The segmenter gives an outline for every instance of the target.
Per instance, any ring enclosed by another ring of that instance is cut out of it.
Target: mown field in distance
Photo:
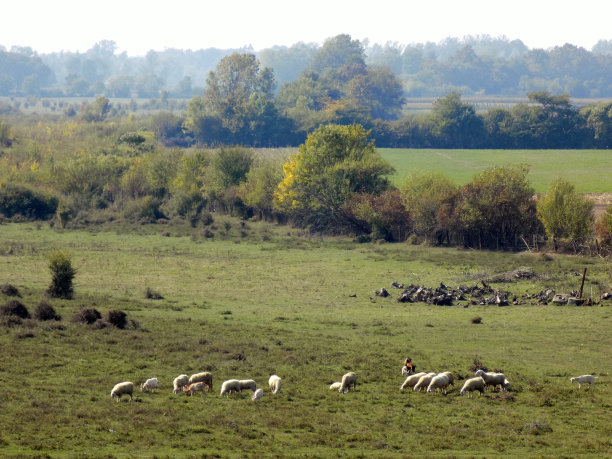
[[[444,173],[461,185],[470,182],[474,176],[490,166],[524,165],[530,169],[528,177],[536,192],[545,192],[551,182],[558,178],[566,179],[575,185],[577,191],[584,193],[612,193],[612,153],[608,150],[508,150],[458,149],[454,150],[440,149],[396,149],[378,148],[380,154],[397,169],[393,179],[398,186],[411,173],[419,171],[434,171]]]
[[[471,285],[494,274],[524,266],[532,267],[538,277],[513,283],[492,285],[520,294],[552,288],[563,293],[578,288],[583,267],[589,268],[584,293],[593,297],[612,286],[612,270],[607,260],[556,255],[497,253],[393,244],[358,244],[342,240],[304,239],[273,226],[235,225],[225,235],[205,240],[197,231],[169,225],[145,227],[137,232],[58,231],[36,224],[0,224],[0,282],[17,286],[31,312],[51,280],[44,257],[55,248],[70,249],[77,272],[74,300],[51,300],[63,321],[44,324],[31,320],[12,328],[0,327],[0,456],[103,457],[199,457],[212,454],[221,457],[417,457],[421,456],[598,457],[612,454],[612,425],[609,420],[612,397],[609,369],[612,341],[612,312],[610,303],[589,307],[528,305],[502,307],[457,305],[448,307],[396,302],[399,291],[389,288],[392,281],[425,285]],[[503,370],[513,386],[508,393],[491,393],[471,399],[457,395],[462,381],[446,396],[401,391],[400,364],[409,355],[422,371],[450,371],[467,378],[476,358],[490,368]],[[134,329],[95,328],[69,321],[73,313],[85,307],[124,310],[139,326]],[[172,378],[204,370],[214,373],[214,391],[203,398],[172,394]],[[136,393],[134,402],[114,403],[109,396],[113,384],[128,379],[137,384],[154,375],[161,381],[160,391],[150,394]],[[263,400],[255,405],[246,394],[221,399],[218,392],[223,379],[252,377],[264,391]],[[350,370],[358,372],[357,392],[342,395],[327,388]],[[599,376],[595,389],[578,391],[568,377],[591,372]],[[273,372],[284,378],[282,394],[273,397],[265,385]],[[374,298],[373,291],[385,286],[393,293],[390,298]],[[144,299],[146,287],[159,291],[163,300]]]

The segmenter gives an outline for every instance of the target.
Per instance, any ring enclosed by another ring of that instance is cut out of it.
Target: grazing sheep
[[[256,401],[261,399],[263,396],[263,391],[260,387],[260,389],[258,389],[254,392],[252,397],[252,401]]]
[[[428,373],[420,377],[418,381],[413,387],[413,391],[419,392],[421,388],[422,388],[426,389],[429,385],[431,381],[436,375],[436,373],[431,372],[433,373]]]
[[[430,393],[434,393],[438,389],[440,389],[442,393],[446,394],[450,379],[448,375],[443,373],[435,375],[431,380],[430,384],[428,385],[427,392]]]
[[[444,371],[446,372],[442,372],[441,374],[447,375],[449,379],[449,385],[454,387],[454,382],[455,378],[452,372],[448,371]]]
[[[178,376],[173,380],[173,392],[176,394],[180,393],[183,389],[183,387],[189,384],[189,378],[186,374],[182,374]]]
[[[341,382],[335,382],[331,384],[329,388],[331,390],[339,390],[341,388],[342,384]]]
[[[140,387],[142,392],[147,391],[152,391],[158,388],[159,384],[157,378],[150,378],[145,381]]]
[[[190,376],[188,383],[191,384],[198,382],[203,382],[208,386],[210,391],[214,390],[213,389],[213,378],[211,373],[207,372],[199,372],[201,373],[197,373]]]
[[[337,390],[340,392],[344,393],[348,392],[351,388],[352,387],[354,391],[356,387],[357,374],[353,372],[351,372],[344,374],[342,378],[341,387]]]
[[[282,381],[280,377],[276,375],[272,375],[269,379],[269,387],[273,394],[277,394],[281,393]]]
[[[421,372],[408,376],[400,388],[400,390],[403,390],[409,387],[413,387],[418,381],[421,377],[425,375],[427,373]]]
[[[572,377],[570,379],[570,383],[577,382],[580,390],[582,384],[587,384],[587,383],[592,387],[594,384],[596,378],[597,380],[597,377],[592,375],[580,375],[582,376]]]
[[[224,381],[221,387],[220,396],[221,396],[232,393],[237,393],[241,391],[240,381],[235,379],[232,379]]]
[[[249,389],[253,391],[257,391],[257,386],[255,381],[251,379],[247,380],[239,380],[240,390],[244,390]]]
[[[186,394],[191,396],[198,392],[202,392],[202,396],[205,396],[205,392],[208,388],[207,384],[203,382],[197,382],[192,384],[184,386],[183,390]]]
[[[504,390],[508,387],[510,383],[505,377],[503,373],[498,373],[486,372],[480,369],[475,372],[475,375],[483,378],[485,382],[486,386],[492,386],[494,390],[499,385],[502,390]]]
[[[111,392],[111,398],[116,398],[118,403],[122,395],[129,395],[131,401],[133,399],[133,395],[134,383],[125,381],[117,384],[113,388]]]
[[[484,393],[485,387],[485,381],[482,377],[479,376],[472,378],[466,380],[460,392],[461,395],[465,395],[466,392],[468,392],[468,398],[471,398],[472,393],[475,391],[479,391],[480,394]]]

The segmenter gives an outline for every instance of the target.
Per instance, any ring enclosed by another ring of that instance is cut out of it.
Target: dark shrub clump
[[[127,316],[125,312],[118,310],[111,310],[106,313],[105,317],[105,321],[114,326],[120,329],[124,329],[127,324]]]
[[[94,308],[85,308],[75,313],[72,319],[73,322],[79,322],[83,323],[92,324],[101,319],[102,317],[99,311]]]
[[[472,324],[482,324],[482,318],[479,316],[472,318],[471,321]]]
[[[4,295],[11,296],[21,297],[21,295],[18,289],[14,286],[10,284],[2,284],[4,285],[0,285],[0,292],[4,294]]]
[[[43,300],[36,307],[33,314],[34,318],[40,321],[45,321],[54,320],[58,321],[61,320],[61,316],[57,314],[55,310],[52,305],[47,302]]]
[[[30,318],[29,312],[25,306],[18,300],[11,300],[3,306],[0,310],[0,315],[7,316],[15,316],[24,319]]]
[[[163,296],[158,292],[148,287],[147,288],[145,292],[145,298],[148,299],[153,299],[157,300],[159,299],[163,299]]]

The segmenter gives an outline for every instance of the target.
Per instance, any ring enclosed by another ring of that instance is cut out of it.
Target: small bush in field
[[[111,310],[106,313],[105,317],[105,321],[114,326],[120,329],[126,328],[127,322],[127,316],[125,312],[118,310]]]
[[[471,321],[472,324],[482,324],[482,318],[479,316],[472,318]]]
[[[54,251],[49,257],[49,266],[52,276],[52,282],[47,291],[52,298],[72,299],[73,295],[73,280],[76,274],[76,270],[72,265],[71,258],[67,253],[60,251]]]
[[[21,297],[21,295],[18,289],[12,285],[10,284],[2,284],[4,285],[0,285],[0,292],[7,296],[12,296]]]
[[[101,319],[102,317],[99,311],[94,308],[85,308],[75,313],[72,319],[73,322],[79,322],[83,323],[92,324]]]
[[[145,298],[148,299],[163,299],[163,296],[158,292],[148,287],[147,288],[145,292]]]
[[[52,305],[47,302],[43,300],[36,307],[33,314],[34,318],[40,321],[45,321],[54,320],[58,321],[61,320],[61,316],[57,314],[55,310]]]
[[[29,312],[25,306],[20,301],[16,300],[11,300],[4,305],[0,310],[0,315],[5,316],[15,316],[24,319],[30,318]]]

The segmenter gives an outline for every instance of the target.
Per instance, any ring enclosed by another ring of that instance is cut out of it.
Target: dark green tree
[[[68,253],[61,251],[56,251],[51,253],[48,259],[49,265],[48,264],[52,277],[52,281],[47,291],[52,298],[72,299],[74,291],[73,288],[73,280],[76,275],[77,271],[72,265],[71,257]]]

